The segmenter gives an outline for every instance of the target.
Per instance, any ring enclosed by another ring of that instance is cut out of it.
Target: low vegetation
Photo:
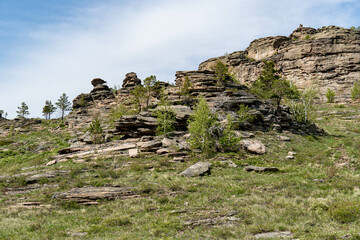
[[[314,107],[315,122],[329,134],[319,137],[281,133],[293,139],[288,142],[276,141],[277,132],[255,132],[256,138],[262,139],[269,151],[264,155],[254,155],[238,150],[232,153],[219,153],[207,160],[213,164],[212,173],[208,176],[191,178],[180,177],[178,173],[200,160],[196,155],[183,162],[171,162],[171,158],[147,155],[132,159],[124,156],[90,158],[84,162],[69,161],[50,166],[44,166],[58,150],[68,146],[66,128],[61,131],[56,130],[59,123],[54,120],[50,120],[39,127],[18,129],[17,133],[0,139],[0,176],[14,176],[1,181],[0,239],[205,239],[250,239],[255,234],[273,231],[289,231],[294,234],[294,238],[305,239],[338,239],[346,235],[353,239],[359,238],[360,212],[359,194],[360,144],[360,123],[356,118],[359,114],[359,105],[323,105]],[[98,201],[99,205],[85,206],[51,197],[56,193],[83,186],[119,186],[134,187],[139,197],[135,198]],[[33,171],[56,171],[56,170],[69,171],[67,175],[46,180],[34,185],[27,182],[26,177],[13,175]],[[279,167],[280,173],[263,173],[247,172],[241,167],[246,165]],[[25,202],[40,202],[43,207],[18,207],[18,203]],[[284,159],[289,151],[297,152],[294,159]],[[227,159],[235,163],[240,167],[234,169],[228,166]],[[202,112],[207,109],[203,104]],[[226,131],[231,133],[231,126]]]

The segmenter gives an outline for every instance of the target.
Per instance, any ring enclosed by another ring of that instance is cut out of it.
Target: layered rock
[[[229,66],[231,71],[234,73],[241,83],[250,84],[256,80],[260,73],[263,65],[262,60],[273,61],[282,75],[294,83],[300,88],[305,88],[314,83],[319,88],[320,94],[320,100],[324,101],[327,89],[332,89],[336,94],[335,101],[340,102],[344,102],[350,100],[350,93],[353,85],[360,77],[360,32],[333,26],[317,29],[302,27],[297,29],[288,37],[281,36],[262,38],[253,41],[245,51],[236,52],[220,57],[210,59],[200,64],[199,71],[212,70],[217,61],[221,61]]]
[[[134,89],[137,85],[141,85],[141,80],[138,78],[136,73],[132,72],[128,73],[127,72],[125,79],[123,81],[122,88],[129,89],[129,90]]]

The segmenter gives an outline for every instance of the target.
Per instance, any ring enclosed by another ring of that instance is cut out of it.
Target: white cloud
[[[91,88],[90,82],[93,77],[100,77],[108,81],[109,86],[120,85],[126,72],[136,71],[141,79],[149,75],[156,75],[159,80],[173,81],[176,70],[194,70],[201,61],[229,52],[245,49],[253,38],[283,34],[288,35],[301,23],[307,26],[320,27],[324,25],[351,25],[354,16],[335,8],[338,4],[351,1],[330,0],[316,1],[271,1],[261,0],[253,1],[231,0],[177,0],[171,1],[159,0],[157,1],[132,1],[126,4],[115,1],[93,6],[75,11],[73,16],[65,21],[57,24],[45,25],[38,29],[29,31],[28,35],[33,44],[23,48],[17,53],[19,57],[10,64],[0,69],[0,108],[5,109],[11,117],[15,116],[16,107],[23,101],[28,103],[32,116],[40,117],[45,100],[55,101],[65,91],[71,99],[82,92],[89,92]]]

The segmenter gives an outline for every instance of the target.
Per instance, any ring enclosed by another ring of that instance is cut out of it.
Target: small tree
[[[18,107],[18,111],[16,111],[17,115],[17,117],[22,118],[26,118],[24,117],[28,115],[31,113],[27,110],[29,109],[25,102],[22,102],[20,107]]]
[[[138,111],[139,113],[142,109],[143,102],[145,101],[146,97],[146,89],[141,85],[137,85],[134,89],[130,91],[130,93],[132,97],[132,102],[137,105],[138,109]]]
[[[313,103],[315,98],[317,97],[318,91],[314,86],[310,86],[301,92],[298,98],[290,100],[290,105],[289,105],[291,109],[293,117],[296,121],[303,123],[307,123],[309,119],[309,117],[313,108]]]
[[[174,111],[170,108],[170,104],[167,99],[167,96],[164,95],[164,91],[163,89],[161,96],[162,94],[160,101],[160,110],[156,111],[158,126],[156,131],[157,135],[166,135],[166,134],[175,130],[175,125],[174,127],[176,115]]]
[[[0,110],[0,118],[2,118],[2,116],[4,113],[4,111],[2,110]]]
[[[354,99],[354,101],[358,99],[360,99],[360,81],[357,81],[356,83],[355,81],[353,87],[351,91],[351,97],[353,101]]]
[[[43,112],[42,110],[44,117],[45,115],[45,119],[49,119],[51,118],[51,114],[54,113],[57,108],[53,105],[51,101],[46,100],[45,102],[45,106],[43,108]]]
[[[71,104],[68,99],[68,97],[64,92],[59,98],[57,102],[55,103],[60,111],[61,111],[61,118],[63,121],[65,113],[66,112],[71,110]]]
[[[211,133],[211,127],[218,125],[216,124],[217,119],[216,114],[212,113],[206,101],[203,97],[200,97],[197,104],[194,109],[194,112],[189,121],[188,129],[191,135],[189,141],[191,149],[200,149],[203,153],[208,154],[214,148],[215,140]]]
[[[255,118],[255,117],[251,112],[251,111],[248,106],[244,104],[240,104],[239,106],[239,110],[237,111],[238,119],[241,122],[252,122]]]
[[[218,81],[223,83],[228,82],[234,82],[234,77],[229,73],[229,69],[228,68],[225,64],[220,61],[217,61],[215,67],[214,66],[215,73],[215,77]]]
[[[187,76],[186,75],[182,86],[179,93],[180,93],[180,95],[185,97],[187,100],[189,97],[190,92],[192,85],[190,80],[191,79]]]
[[[219,142],[221,150],[225,152],[232,151],[237,151],[237,147],[240,139],[236,136],[234,129],[235,129],[234,121],[234,117],[229,114],[228,113],[226,120],[227,120],[226,123],[225,127],[223,128],[222,135],[219,139]]]
[[[334,103],[335,93],[334,91],[329,88],[327,91],[326,95],[327,101],[327,103]]]
[[[146,92],[146,108],[150,107],[149,106],[149,103],[151,96],[152,91],[155,84],[157,82],[156,77],[157,76],[152,75],[151,76],[144,79],[144,85]]]
[[[102,129],[100,120],[97,118],[95,118],[91,123],[88,129],[88,130],[91,135],[93,143],[98,144],[98,143],[102,143],[104,140],[103,129]]]
[[[293,88],[288,80],[281,78],[281,77],[275,67],[274,63],[272,62],[263,61],[264,65],[259,77],[253,84],[251,88],[252,92],[256,94],[259,97],[265,99],[271,99],[276,105],[279,110],[281,102],[284,98],[293,98],[299,94],[296,90],[296,88]]]

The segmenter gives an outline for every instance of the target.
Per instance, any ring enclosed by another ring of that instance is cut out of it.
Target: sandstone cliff
[[[229,66],[231,70],[240,81],[241,83],[250,84],[255,81],[262,69],[262,60],[273,61],[282,75],[294,83],[300,88],[304,88],[314,83],[319,88],[320,94],[320,100],[324,101],[326,92],[328,88],[334,90],[336,94],[335,102],[345,102],[350,100],[350,92],[354,82],[360,79],[360,32],[333,26],[325,27],[318,29],[301,26],[292,33],[289,37],[281,36],[261,38],[253,41],[245,51],[240,51],[219,57],[210,59],[200,64],[199,70],[203,71],[212,69],[216,61],[221,61]]]

